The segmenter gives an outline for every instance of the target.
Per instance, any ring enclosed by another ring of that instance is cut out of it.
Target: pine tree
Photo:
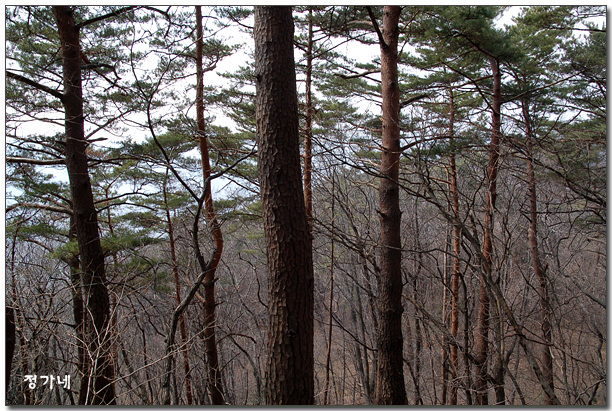
[[[269,311],[268,356],[266,368],[266,403],[285,405],[314,404],[313,345],[313,283],[312,242],[306,217],[300,170],[297,99],[293,45],[293,23],[290,7],[277,7],[257,6],[255,10],[255,70],[257,93],[258,170],[266,235],[269,276]]]

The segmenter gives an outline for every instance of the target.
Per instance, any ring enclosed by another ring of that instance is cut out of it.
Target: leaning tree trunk
[[[79,27],[76,25],[71,7],[65,6],[54,6],[53,8],[61,44],[64,78],[64,91],[62,100],[65,111],[65,142],[66,166],[70,183],[70,187],[83,282],[86,312],[92,319],[86,323],[91,324],[87,331],[86,342],[89,355],[94,357],[88,396],[78,398],[80,403],[96,405],[107,404],[115,404],[114,371],[110,347],[110,304],[105,274],[104,254],[101,246],[97,216],[91,185],[86,154],[87,143],[84,132],[84,120],[80,52]]]
[[[489,352],[490,302],[487,281],[492,278],[493,246],[493,220],[497,194],[497,178],[499,167],[499,151],[501,127],[501,73],[499,69],[499,63],[498,59],[490,58],[494,83],[493,90],[492,115],[492,125],[491,140],[489,146],[489,161],[487,166],[486,177],[488,188],[486,199],[486,208],[484,224],[484,238],[482,248],[485,263],[482,269],[479,296],[479,308],[476,329],[476,351],[475,355],[476,365],[476,404],[483,405],[488,405],[488,373],[487,368]]]
[[[213,240],[215,252],[208,266],[203,285],[205,297],[204,308],[204,335],[208,373],[208,381],[212,404],[217,405],[225,404],[222,388],[221,375],[219,364],[215,330],[216,324],[215,278],[216,272],[223,250],[224,243],[221,228],[216,218],[211,191],[211,185],[208,181],[211,171],[207,141],[205,130],[203,86],[203,52],[202,15],[200,6],[196,6],[196,30],[197,34],[196,53],[197,86],[196,97],[197,131],[200,149],[204,183],[204,201],[206,221]],[[198,247],[198,243],[193,246]]]
[[[379,312],[379,326],[377,335],[378,361],[376,400],[377,404],[394,405],[407,404],[403,368],[402,306],[401,247],[401,213],[399,205],[399,187],[398,183],[400,152],[398,61],[397,44],[398,46],[400,6],[385,6],[382,32],[380,38],[382,89],[382,113],[383,117],[382,134],[382,152],[381,175],[379,190],[381,232],[380,237]]]
[[[296,80],[293,50],[293,25],[291,7],[255,6],[255,68],[257,92],[256,103],[256,113],[258,148],[258,173],[260,185],[269,274],[269,323],[265,388],[267,404],[314,404],[313,342],[313,286],[312,241],[309,231],[301,180]]]

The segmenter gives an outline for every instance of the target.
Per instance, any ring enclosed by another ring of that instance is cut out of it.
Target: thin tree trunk
[[[116,403],[114,385],[114,369],[110,349],[110,304],[105,274],[104,255],[100,242],[97,212],[95,208],[88,167],[86,152],[87,143],[85,139],[82,88],[79,30],[75,22],[72,9],[67,6],[54,6],[53,9],[60,39],[63,61],[64,83],[63,103],[65,111],[65,142],[66,164],[69,179],[73,210],[86,300],[85,305],[91,318],[91,325],[88,329],[86,341],[89,354],[95,357],[89,396],[79,399],[81,404],[99,405]]]
[[[81,383],[79,387],[79,398],[86,398],[89,387],[89,376],[91,368],[91,364],[86,355],[85,339],[87,326],[86,324],[87,318],[84,314],[84,304],[80,264],[79,256],[76,254],[71,256],[66,262],[70,269],[72,293],[73,311],[73,315],[75,323],[75,329],[77,352],[77,372],[80,378]],[[74,215],[70,216],[69,242],[76,239],[76,231]]]
[[[361,346],[359,342],[355,340],[355,346],[357,366],[357,370],[360,376],[363,387],[363,393],[368,404],[374,404],[373,389],[370,376],[370,371],[367,348],[364,347],[363,354],[362,356]],[[363,305],[361,299],[361,294],[356,283],[355,282],[351,288],[351,301],[356,302],[350,306],[350,311],[351,319],[354,323],[356,332],[361,331],[361,337],[363,342],[366,343],[366,334],[363,309]],[[356,304],[358,308],[354,308]]]
[[[11,251],[10,269],[11,275],[11,286],[13,305],[14,315],[16,318],[16,330],[18,335],[21,358],[22,371],[24,375],[29,375],[29,351],[26,340],[24,336],[24,324],[23,313],[21,309],[22,305],[20,295],[17,288],[15,267],[16,243],[18,232],[20,228],[20,223],[19,223],[14,234],[12,242]],[[32,405],[32,390],[25,389],[23,390],[24,400],[24,405]]]
[[[334,287],[334,274],[335,252],[335,241],[334,237],[335,219],[335,176],[332,172],[332,186],[331,191],[332,191],[331,220],[331,250],[330,273],[330,293],[328,309],[328,321],[329,325],[328,336],[328,342],[325,372],[326,372],[323,405],[328,405],[329,381],[332,345],[332,333],[333,309]]]
[[[444,263],[443,284],[442,319],[441,321],[444,327],[448,327],[449,305],[449,298],[450,278],[450,267],[449,258],[451,238],[450,227],[447,231],[445,242]],[[446,405],[448,399],[449,371],[449,361],[450,341],[447,335],[444,333],[442,344],[442,383],[441,404]]]
[[[423,405],[423,401],[421,391],[421,373],[423,341],[423,326],[418,310],[414,316],[414,338],[411,340],[414,341],[414,354],[413,363],[414,369],[413,376],[415,391],[415,405]],[[419,281],[423,267],[422,254],[423,247],[420,241],[420,232],[418,200],[414,200],[414,229],[413,233],[414,243],[414,249],[417,250],[414,269],[411,277],[412,283],[413,299],[418,302],[419,296]]]
[[[204,333],[211,400],[213,405],[224,405],[221,374],[219,364],[215,330],[216,325],[215,278],[216,271],[222,254],[224,244],[222,232],[215,213],[211,192],[211,185],[205,183],[204,205],[206,221],[213,239],[215,251],[213,259],[210,263],[203,283],[205,300],[204,307],[205,324]],[[196,98],[197,130],[199,141],[204,182],[209,179],[211,172],[207,140],[205,131],[203,87],[203,43],[201,6],[196,6],[196,29],[197,33],[196,54],[197,81]],[[197,243],[193,247],[200,247]]]
[[[256,114],[258,147],[258,172],[262,202],[264,228],[266,235],[267,254],[269,274],[269,314],[268,351],[265,386],[267,403],[281,405],[314,404],[313,339],[313,288],[312,240],[309,231],[303,193],[300,165],[296,78],[293,48],[293,24],[291,7],[259,6],[255,8],[255,68],[257,92],[256,103]]]
[[[554,377],[552,355],[551,351],[552,339],[552,328],[550,320],[552,314],[552,310],[550,304],[546,271],[547,266],[543,266],[540,259],[537,238],[537,220],[538,216],[537,205],[536,182],[533,164],[533,142],[535,138],[531,125],[531,121],[528,108],[526,103],[522,101],[522,106],[523,118],[526,125],[527,171],[530,207],[530,218],[528,234],[532,264],[533,269],[539,284],[539,296],[541,323],[542,337],[543,343],[541,347],[540,358],[542,366],[542,373],[552,392],[554,392]],[[545,391],[547,405],[553,405],[553,397]]]
[[[505,338],[505,323],[502,311],[498,300],[496,301],[495,310],[495,323],[494,332],[496,348],[495,362],[493,366],[493,373],[492,378],[495,394],[495,405],[506,405],[505,390],[505,373],[506,369],[505,360]]]
[[[475,355],[476,367],[475,387],[476,391],[476,404],[483,405],[488,405],[488,369],[490,314],[490,300],[487,279],[492,279],[494,211],[496,206],[497,188],[497,178],[499,167],[499,151],[501,127],[501,73],[499,69],[499,61],[494,58],[490,58],[493,78],[492,125],[491,140],[489,146],[489,160],[487,168],[487,186],[486,207],[484,225],[484,238],[482,247],[485,263],[482,268],[479,295],[479,307],[476,331],[476,351]]]
[[[166,213],[167,227],[169,235],[169,241],[170,253],[175,284],[175,294],[178,305],[182,302],[181,292],[179,271],[179,267],[176,255],[175,241],[173,225],[167,198],[167,175],[163,185],[164,204]],[[185,385],[187,405],[193,405],[192,376],[191,378],[189,359],[189,353],[186,346],[187,342],[187,334],[186,329],[185,316],[181,316],[179,320],[179,328],[181,339],[183,346],[183,367],[185,375]]]
[[[467,285],[464,278],[461,278],[461,282],[463,294],[463,301],[462,310],[464,322],[463,323],[463,345],[465,348],[463,359],[465,370],[464,374],[466,379],[465,385],[466,405],[473,405],[472,387],[471,366],[471,362],[468,354],[468,349],[470,341],[470,319],[468,303],[468,296]]]
[[[401,10],[400,6],[385,6],[384,11],[382,32],[380,34],[383,124],[382,129],[382,151],[381,176],[379,188],[380,220],[381,230],[380,241],[379,310],[379,326],[377,335],[378,361],[376,396],[377,405],[402,405],[407,403],[403,367],[402,307],[401,246],[401,211],[399,205],[399,188],[398,184],[400,152],[398,61],[397,49],[399,32],[398,26]],[[375,17],[371,14],[373,24],[377,27]]]
[[[457,222],[453,226],[453,267],[451,279],[451,322],[450,330],[451,334],[456,340],[458,336],[459,313],[458,312],[459,287],[461,264],[460,260],[461,246],[461,228]],[[455,147],[454,144],[454,129],[455,115],[454,94],[452,88],[449,87],[449,133],[450,155],[451,194],[453,215],[455,219],[459,220],[459,199],[458,190]],[[457,405],[457,395],[458,387],[457,383],[459,366],[458,361],[458,350],[456,345],[451,345],[450,350],[450,370],[452,377],[452,382],[450,386],[449,399],[449,405]]]
[[[313,49],[313,33],[312,10],[309,10],[308,19],[308,34],[306,58],[306,68],[305,91],[306,95],[305,108],[306,113],[304,139],[304,192],[305,208],[311,235],[312,235],[313,223],[312,184],[312,123],[314,111],[312,103],[312,69],[313,57],[312,53]]]
[[[422,397],[420,384],[421,380],[421,364],[422,358],[423,338],[423,334],[421,320],[418,313],[415,316],[415,343],[414,366],[415,401],[415,405],[423,405],[423,401]],[[418,298],[417,285],[418,278],[416,275],[413,280],[414,293],[413,298]]]

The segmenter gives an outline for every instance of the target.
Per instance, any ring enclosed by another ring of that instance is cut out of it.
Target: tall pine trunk
[[[494,212],[496,207],[497,189],[497,178],[499,167],[499,152],[501,128],[501,74],[498,60],[491,56],[490,61],[494,83],[493,88],[492,113],[492,125],[491,138],[489,146],[489,160],[486,172],[486,180],[488,189],[486,197],[486,205],[484,225],[484,238],[482,248],[482,253],[486,261],[482,268],[479,295],[479,308],[476,329],[476,351],[475,355],[476,363],[476,404],[483,405],[488,405],[488,371],[490,314],[490,301],[487,280],[492,278],[493,270],[493,244]]]
[[[403,368],[402,308],[401,243],[401,213],[399,205],[399,187],[398,183],[400,152],[398,54],[399,19],[401,10],[399,6],[385,6],[384,11],[382,34],[380,41],[382,89],[382,113],[383,117],[382,134],[382,152],[381,175],[379,190],[380,220],[381,229],[380,236],[379,313],[379,325],[377,337],[378,355],[378,364],[376,398],[378,404],[407,404]]]
[[[93,356],[93,366],[87,396],[80,395],[79,402],[83,404],[99,405],[104,404],[115,404],[114,377],[114,369],[112,361],[110,335],[110,302],[106,282],[104,256],[100,241],[97,215],[91,185],[86,153],[87,142],[85,138],[80,51],[79,28],[75,22],[71,6],[54,6],[53,9],[60,39],[63,62],[64,84],[63,103],[65,111],[65,161],[69,179],[77,242],[79,247],[80,262],[82,273],[86,312],[91,318],[86,336],[88,355]]]
[[[293,35],[294,31],[291,7],[269,6],[257,6],[255,10],[255,68],[257,92],[256,103],[256,113],[258,148],[258,172],[262,203],[269,275],[269,323],[265,388],[267,404],[314,404],[313,342],[313,287],[312,239],[309,231],[302,186],[300,163],[296,79],[293,49]]]

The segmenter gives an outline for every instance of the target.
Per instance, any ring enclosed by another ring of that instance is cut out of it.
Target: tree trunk
[[[221,374],[219,364],[215,330],[216,325],[215,278],[217,268],[223,251],[224,241],[220,226],[216,218],[211,192],[211,185],[208,181],[211,171],[207,141],[205,131],[203,85],[203,43],[201,6],[196,6],[196,28],[197,32],[196,55],[197,83],[196,98],[197,130],[199,142],[204,182],[204,200],[206,221],[212,237],[215,250],[203,283],[205,300],[204,307],[205,324],[204,335],[207,359],[209,386],[213,405],[225,405],[222,389]],[[198,247],[198,243],[193,246]]]
[[[83,291],[79,256],[76,254],[70,256],[66,261],[69,267],[71,278],[73,314],[75,325],[75,331],[77,351],[77,372],[80,378],[79,398],[86,398],[89,387],[89,376],[91,368],[91,364],[89,358],[86,354],[85,338],[87,329],[86,322],[87,318],[84,313]],[[70,216],[69,242],[76,239],[76,228],[74,215]]]
[[[312,68],[313,58],[312,54],[313,46],[313,33],[312,10],[309,10],[308,19],[308,39],[306,57],[306,68],[305,91],[306,95],[305,108],[306,115],[304,137],[304,191],[305,207],[311,236],[313,225],[312,184],[312,123],[314,110],[312,103]]]
[[[178,260],[177,262],[174,232],[172,220],[168,203],[167,192],[167,182],[168,176],[166,173],[166,179],[163,187],[164,203],[166,214],[167,226],[169,237],[170,254],[175,284],[175,294],[178,305],[182,302],[180,282]],[[193,400],[192,379],[190,371],[189,356],[186,345],[188,340],[186,329],[185,316],[181,316],[179,320],[179,328],[181,339],[183,345],[182,349],[183,353],[183,367],[185,375],[185,385],[187,405],[193,405]]]
[[[442,318],[441,318],[443,326],[448,328],[449,309],[450,290],[450,269],[451,271],[450,262],[451,232],[450,226],[447,230],[444,248],[444,261],[443,284]],[[450,340],[447,334],[444,334],[442,338],[442,368],[441,372],[442,382],[441,397],[440,404],[447,405],[448,397],[449,376],[450,372],[449,367],[449,354],[451,345]]]
[[[257,91],[256,104],[256,114],[258,147],[258,173],[260,185],[269,274],[269,310],[268,355],[266,367],[266,400],[269,405],[314,404],[313,342],[313,281],[312,242],[306,215],[300,165],[296,79],[293,49],[293,21],[290,7],[258,6],[255,10],[255,67]]]
[[[86,152],[87,143],[85,139],[81,71],[79,30],[74,20],[72,9],[67,6],[54,6],[53,10],[57,24],[63,60],[64,82],[64,92],[62,101],[65,109],[65,136],[66,166],[70,183],[70,187],[77,239],[78,244],[87,311],[91,318],[91,327],[88,327],[86,342],[89,355],[94,356],[89,395],[79,398],[81,404],[99,405],[104,404],[115,404],[114,371],[110,349],[110,304],[105,275],[104,254],[100,243],[98,223],[89,174]]]
[[[552,314],[549,297],[546,270],[540,259],[537,238],[537,219],[538,215],[537,206],[536,184],[535,175],[533,164],[533,141],[535,137],[532,130],[530,117],[527,103],[522,102],[522,107],[523,117],[526,127],[527,171],[530,207],[530,218],[528,235],[533,269],[539,284],[539,296],[541,323],[542,337],[543,343],[541,348],[540,357],[543,377],[549,385],[550,390],[554,392],[554,382],[553,365],[551,349],[552,339],[552,327],[550,321]],[[545,391],[547,405],[553,405],[553,397]]]
[[[7,394],[10,385],[12,365],[13,356],[16,344],[16,332],[14,311],[13,307],[7,305],[5,308],[5,339],[6,343],[5,350],[5,357],[6,361],[5,366],[5,391]]]
[[[458,310],[459,286],[461,265],[460,261],[461,245],[461,228],[458,221],[453,225],[453,233],[452,237],[453,249],[453,266],[451,278],[451,309],[450,332],[454,339],[457,340],[458,334],[459,315]],[[459,201],[454,139],[454,127],[455,115],[454,96],[452,88],[449,88],[449,141],[451,150],[450,155],[451,194],[453,215],[455,219],[459,220]],[[457,405],[457,394],[458,388],[457,384],[458,372],[458,351],[457,346],[453,344],[450,348],[450,370],[452,378],[449,393],[449,405]]]
[[[328,321],[329,325],[328,334],[328,343],[326,359],[324,395],[323,405],[328,405],[329,389],[329,380],[331,364],[332,338],[332,333],[333,329],[332,325],[333,317],[334,282],[335,247],[335,199],[335,173],[332,172],[332,182],[331,193],[332,197],[331,212],[331,230],[330,237],[331,241],[330,274],[330,292],[328,310]]]
[[[385,6],[384,11],[381,45],[382,107],[383,118],[382,135],[382,149],[381,177],[379,189],[381,235],[380,240],[379,311],[379,327],[377,336],[378,356],[378,365],[376,395],[376,402],[381,405],[398,405],[407,403],[403,369],[402,307],[401,248],[401,213],[399,205],[399,188],[398,184],[400,151],[399,105],[398,64],[397,44],[398,46],[400,6]]]
[[[22,305],[19,291],[17,288],[15,265],[15,250],[17,237],[21,223],[19,223],[16,228],[12,241],[10,263],[11,283],[11,287],[13,306],[13,319],[15,322],[15,330],[18,336],[19,342],[19,347],[21,359],[21,366],[23,375],[29,375],[29,365],[30,361],[29,356],[29,348],[24,335],[25,328],[25,324],[23,312],[21,310]],[[24,405],[32,405],[32,390],[24,389],[23,391]]]
[[[475,355],[476,365],[476,375],[475,379],[476,391],[476,404],[483,405],[488,405],[488,367],[490,315],[490,301],[487,280],[492,278],[493,231],[494,225],[493,220],[497,194],[496,188],[499,165],[499,150],[501,127],[501,73],[499,69],[499,61],[492,57],[490,61],[494,83],[493,88],[492,115],[492,126],[491,139],[489,147],[489,160],[487,168],[487,179],[488,189],[486,199],[486,207],[484,225],[484,238],[482,247],[485,263],[482,269],[479,296],[479,307],[476,331],[476,351]]]

